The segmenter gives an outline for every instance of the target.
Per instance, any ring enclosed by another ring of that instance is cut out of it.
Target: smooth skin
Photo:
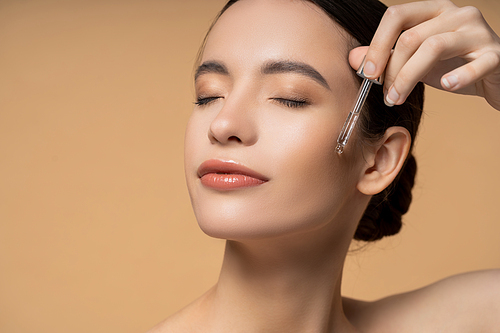
[[[228,239],[220,276],[216,285],[197,300],[155,327],[149,332],[201,332],[205,333],[272,332],[500,332],[500,270],[477,272],[451,277],[422,289],[371,302],[343,298],[340,293],[343,263],[357,224],[370,198],[390,184],[401,168],[410,147],[410,136],[404,128],[391,127],[377,144],[360,150],[356,148],[356,135],[342,156],[335,154],[335,141],[357,90],[356,80],[345,59],[356,69],[367,51],[366,46],[348,50],[345,34],[320,9],[305,1],[275,0],[241,0],[223,14],[210,34],[201,60],[201,64],[211,64],[197,76],[195,84],[198,103],[190,119],[186,133],[186,178],[197,220],[207,235]],[[444,73],[458,78],[458,82],[451,90],[484,96],[497,110],[500,97],[498,38],[474,10],[457,8],[449,1],[432,1],[426,5],[415,3],[393,7],[387,12],[366,57],[374,63],[373,76],[379,75],[390,57],[390,48],[403,28],[409,32],[398,43],[387,68],[387,87],[397,87],[400,97],[394,104],[401,103],[418,80],[441,85]],[[222,192],[204,187],[197,176],[197,169],[203,161],[212,158],[237,161],[267,177],[268,183],[250,189]],[[272,72],[266,66],[280,61],[289,61],[310,65],[324,78],[325,83],[301,72]],[[441,45],[436,41],[456,33],[461,36]],[[451,19],[453,11],[464,15],[461,20]],[[468,28],[462,34],[456,20]],[[453,70],[450,64],[470,64]]]

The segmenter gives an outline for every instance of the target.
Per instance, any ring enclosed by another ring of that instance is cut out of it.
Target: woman
[[[408,210],[416,167],[411,151],[422,109],[423,87],[419,80],[440,89],[482,96],[496,109],[500,111],[500,40],[474,8],[458,8],[449,1],[421,2],[392,7],[384,13],[386,7],[375,1],[344,1],[239,0],[229,2],[207,36],[195,76],[197,102],[186,132],[186,178],[195,213],[201,229],[210,236],[227,239],[225,255],[218,283],[200,298],[152,330],[159,332],[496,332],[500,326],[500,271],[487,271],[453,277],[419,290],[371,302],[342,298],[340,291],[343,263],[352,238],[369,241],[397,233],[401,225],[401,216]],[[372,91],[360,123],[343,154],[335,154],[336,139],[355,98],[360,81],[353,73],[366,54],[364,72],[374,79],[386,71],[384,87]]]

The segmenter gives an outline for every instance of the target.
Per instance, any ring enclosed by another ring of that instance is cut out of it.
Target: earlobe
[[[410,149],[411,143],[411,136],[407,129],[403,127],[396,126],[388,128],[383,137],[378,144],[370,148],[366,166],[363,170],[357,185],[357,189],[362,193],[368,195],[374,195],[382,191],[391,184],[396,177],[403,166]]]

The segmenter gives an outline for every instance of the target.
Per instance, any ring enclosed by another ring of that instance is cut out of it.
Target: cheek
[[[303,122],[295,126],[294,130],[283,134],[286,138],[274,154],[273,167],[277,170],[276,177],[272,179],[282,195],[276,198],[276,207],[280,207],[288,221],[283,221],[299,228],[317,227],[318,225],[330,222],[340,210],[352,184],[348,177],[349,173],[347,166],[334,151],[336,144],[337,122],[329,119],[325,122],[309,123]],[[291,137],[288,133],[292,133]]]

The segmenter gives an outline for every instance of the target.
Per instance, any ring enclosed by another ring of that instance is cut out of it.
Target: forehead
[[[320,8],[310,2],[301,0],[240,0],[228,9],[219,19],[213,28],[208,37],[201,61],[213,60],[222,61],[229,66],[241,70],[248,69],[269,61],[278,59],[299,61],[310,64],[330,77],[342,74],[349,75],[353,74],[347,62],[350,40],[347,33],[339,26]]]

